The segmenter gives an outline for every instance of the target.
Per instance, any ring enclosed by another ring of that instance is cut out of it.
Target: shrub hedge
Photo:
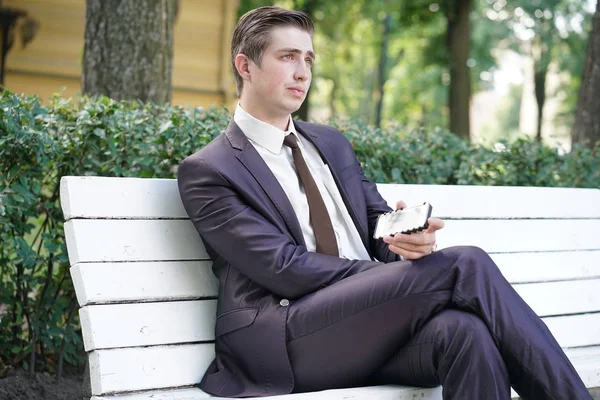
[[[56,96],[45,106],[38,98],[15,95],[5,90],[0,99],[0,378],[8,368],[23,368],[61,374],[64,363],[74,367],[81,365],[83,354],[75,295],[69,275],[58,189],[60,177],[66,175],[128,176],[174,178],[178,163],[188,155],[207,144],[225,128],[229,119],[228,110],[161,106],[136,102],[116,102],[105,97],[66,99]],[[589,149],[577,147],[565,155],[538,142],[522,139],[504,145],[503,152],[472,145],[443,130],[405,132],[397,126],[382,130],[351,121],[334,120],[330,123],[339,128],[352,143],[368,177],[377,182],[449,184],[600,187],[600,147]]]

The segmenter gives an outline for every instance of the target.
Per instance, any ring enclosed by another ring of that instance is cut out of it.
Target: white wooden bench
[[[210,397],[195,386],[214,356],[213,345],[217,283],[210,268],[211,262],[195,229],[183,209],[175,180],[120,178],[64,177],[61,183],[61,201],[66,221],[65,230],[72,277],[80,307],[80,316],[85,348],[88,354],[92,399],[138,400],[151,398],[155,400],[191,400]],[[479,246],[489,253],[518,292],[544,320],[571,359],[587,387],[600,387],[600,190],[588,189],[404,185],[379,185],[380,191],[392,206],[397,198],[413,205],[427,200],[433,205],[434,215],[446,219],[446,228],[438,234],[439,248],[467,244]],[[380,386],[273,397],[279,399],[376,399],[380,400],[441,399],[441,388],[427,389],[393,386]]]

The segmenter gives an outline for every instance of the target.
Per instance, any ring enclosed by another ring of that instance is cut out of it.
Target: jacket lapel
[[[356,210],[346,189],[342,184],[338,175],[338,169],[340,166],[335,163],[336,158],[330,146],[316,133],[304,127],[299,127],[300,124],[295,123],[296,130],[300,133],[316,147],[324,161],[328,165],[337,186],[348,211],[357,229],[363,243],[366,249],[369,249],[368,237],[368,229],[367,225],[363,223]]]
[[[232,119],[225,133],[233,148],[238,150],[236,157],[252,175],[267,195],[285,222],[289,230],[297,243],[305,245],[304,238],[297,218],[294,210],[287,196],[279,183],[260,155],[248,140],[239,127]]]

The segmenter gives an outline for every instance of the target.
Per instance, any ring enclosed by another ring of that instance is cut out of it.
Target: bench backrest
[[[174,180],[157,179],[80,177],[63,177],[61,184],[61,201],[66,221],[65,230],[72,277],[80,306],[80,316],[85,348],[88,353],[92,394],[97,395],[160,388],[184,387],[198,383],[214,355],[213,344],[217,282],[210,269],[211,262],[195,229],[184,211]],[[414,205],[428,200],[433,206],[433,215],[446,219],[446,228],[438,234],[439,248],[467,244],[481,247],[489,253],[518,292],[544,320],[563,347],[600,346],[600,190],[586,189],[414,185],[379,185],[380,191],[392,207],[398,198]]]

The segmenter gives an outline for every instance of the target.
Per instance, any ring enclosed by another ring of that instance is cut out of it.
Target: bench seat
[[[349,400],[353,399],[362,400],[416,400],[441,400],[442,387],[432,388],[421,388],[402,386],[386,385],[367,387],[329,390],[307,393],[269,397],[268,399],[279,400]],[[600,375],[599,371],[600,361],[600,346],[594,346],[589,348],[566,350],[567,354],[582,378],[587,387],[600,387]],[[105,396],[94,396],[91,400],[193,400],[210,398],[215,399],[221,398],[211,396],[197,388],[187,388],[171,390],[147,391],[140,393],[134,393],[125,395]],[[517,399],[517,394],[512,390],[512,397]],[[247,400],[265,398],[252,397]]]
[[[196,231],[183,209],[174,179],[154,179],[81,177],[64,177],[61,182],[61,202],[65,217],[65,233],[73,280],[77,296],[84,343],[89,359],[90,396],[93,400],[110,399],[136,400],[140,399],[189,400],[209,397],[195,386],[214,357],[214,332],[216,299],[218,284],[210,268],[212,264]],[[438,248],[458,245],[476,245],[487,251],[516,290],[544,321],[573,362],[588,388],[600,386],[600,221],[600,190],[587,189],[418,185],[377,185],[384,198],[393,206],[397,198],[414,205],[428,200],[433,206],[433,215],[446,219],[446,226],[438,235]],[[396,386],[376,386],[272,397],[276,399],[441,399],[441,388],[428,389]]]

